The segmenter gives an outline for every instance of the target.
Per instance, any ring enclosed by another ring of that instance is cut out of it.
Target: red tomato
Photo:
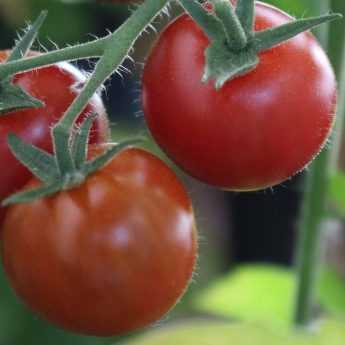
[[[195,261],[197,245],[192,206],[186,191],[173,172],[159,159],[147,152],[139,149],[126,149],[118,154],[107,166],[92,175],[79,187],[28,203],[10,206],[6,216],[3,231],[3,263],[13,287],[24,302],[47,319],[69,330],[96,335],[116,335],[142,327],[158,319],[172,307],[183,293],[191,277]]]
[[[24,186],[32,176],[30,172],[13,156],[7,144],[7,138],[9,133],[14,133],[26,141],[31,143],[45,150],[52,151],[52,145],[50,133],[51,128],[60,118],[79,92],[80,87],[86,80],[82,73],[70,64],[65,62],[33,71],[19,74],[14,77],[14,84],[20,86],[30,94],[45,103],[44,107],[36,109],[30,109],[12,112],[6,115],[0,115],[0,165],[2,168],[0,171],[0,201],[11,194]],[[105,141],[108,135],[108,124],[107,119],[101,98],[97,95],[94,95],[89,104],[79,119],[80,120],[87,114],[91,112],[99,113],[99,116],[95,122],[90,140],[91,144]],[[0,51],[0,62],[5,60],[9,53],[5,51]],[[0,224],[4,213],[4,209],[0,209]]]
[[[220,90],[216,91],[213,80],[204,85],[201,81],[205,63],[204,53],[209,43],[208,39],[199,27],[186,15],[182,15],[163,32],[151,53],[145,66],[143,78],[143,106],[148,126],[154,138],[166,153],[180,166],[186,171],[203,182],[226,189],[242,191],[260,189],[280,183],[305,167],[315,156],[325,143],[333,123],[336,98],[336,84],[335,77],[327,57],[315,38],[309,33],[303,33],[276,47],[260,54],[260,63],[254,71],[227,82]],[[290,16],[274,7],[261,3],[256,3],[255,31],[258,31],[284,24],[292,20]]]

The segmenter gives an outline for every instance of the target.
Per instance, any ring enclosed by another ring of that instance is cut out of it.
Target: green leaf
[[[291,326],[293,309],[295,302],[295,295],[296,279],[293,271],[280,266],[266,265],[245,265],[239,267],[228,275],[211,284],[206,290],[197,295],[194,301],[194,306],[199,310],[216,315],[238,319],[253,322],[259,322],[264,324],[287,329]],[[318,292],[318,300],[325,312],[337,316],[345,316],[345,282],[334,272],[329,269],[323,269],[320,279],[320,288]]]
[[[283,338],[280,336],[275,336],[270,332],[262,328],[256,326],[239,323],[232,323],[209,321],[189,321],[182,324],[152,331],[140,336],[138,336],[123,345],[230,345],[283,345]]]
[[[335,202],[336,206],[341,213],[345,215],[345,174],[340,172],[339,173],[331,178],[330,185],[330,195],[334,202]]]
[[[292,327],[289,331],[283,332],[253,324],[237,323],[231,323],[211,321],[196,321],[183,322],[183,324],[172,326],[147,332],[146,334],[138,336],[122,344],[124,345],[230,345],[314,345],[340,345],[344,344],[345,334],[345,324],[337,320],[327,320],[317,325],[310,332],[302,332],[294,331]]]
[[[269,324],[273,324],[285,327],[290,325],[293,305],[294,281],[292,273],[288,270],[278,266],[260,265],[253,266],[241,266],[228,275],[220,279],[212,284],[195,299],[195,306],[202,311],[213,313],[217,315],[228,317],[234,317],[242,320],[251,321],[262,321]]]
[[[323,273],[319,288],[319,298],[321,306],[330,313],[334,315],[345,316],[345,279],[341,276],[335,271],[330,269],[326,269]]]

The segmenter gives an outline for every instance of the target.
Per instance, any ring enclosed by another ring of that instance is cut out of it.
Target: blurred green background
[[[304,178],[303,174],[271,190],[261,192],[240,194],[217,191],[193,180],[174,167],[188,187],[195,208],[200,236],[200,256],[194,280],[186,296],[173,311],[153,328],[192,316],[203,317],[210,315],[255,321],[270,322],[278,327],[284,327],[289,323],[293,299],[294,279],[291,267],[294,261],[294,248],[297,218],[304,187]],[[112,31],[126,19],[130,12],[126,5],[100,5],[92,1],[54,0],[0,0],[0,49],[7,49],[11,47],[16,36],[25,25],[26,21],[34,19],[42,9],[49,9],[49,16],[40,34],[39,43],[35,49],[43,50],[91,40],[95,36],[101,37],[106,34],[108,29]],[[88,345],[111,344],[126,341],[126,339],[103,339],[74,335],[55,328],[34,315],[13,295],[2,272],[0,272],[0,345]],[[151,32],[143,35],[136,45],[134,56],[136,63],[125,62],[132,73],[113,77],[106,83],[107,89],[103,96],[112,122],[113,136],[117,139],[146,132],[140,101],[140,74],[146,53],[157,35]],[[337,218],[331,215],[327,227],[327,235],[324,240],[327,267],[323,275],[319,295],[320,306],[316,313],[327,312],[342,317],[345,312],[345,239],[343,223],[337,208]],[[314,0],[269,0],[296,17],[312,15],[314,10]],[[344,22],[332,24],[329,50],[337,53],[332,54],[334,67],[339,70],[341,59],[341,39],[345,30]],[[336,200],[344,206],[345,180],[340,176],[333,187]],[[333,11],[343,11],[343,0],[333,0]],[[92,70],[93,61],[82,61],[77,64],[85,70]],[[150,143],[148,147],[172,164],[154,144]],[[171,8],[172,16],[180,11],[176,5]],[[165,23],[161,22],[156,25],[160,29]],[[168,344],[162,339],[159,344]]]

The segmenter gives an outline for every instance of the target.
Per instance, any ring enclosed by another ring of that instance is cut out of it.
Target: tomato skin
[[[90,176],[80,187],[58,193],[52,197],[40,199],[30,203],[14,205],[9,208],[3,228],[3,264],[11,283],[19,296],[33,309],[47,319],[69,330],[94,335],[118,335],[146,325],[164,315],[176,302],[184,291],[191,277],[194,266],[197,246],[192,207],[187,193],[172,171],[160,160],[146,151],[131,148],[122,151],[103,169]]]
[[[187,15],[182,15],[163,32],[151,53],[144,68],[143,81],[143,107],[148,126],[154,138],[171,159],[187,172],[204,182],[225,189],[243,191],[260,189],[280,183],[305,167],[308,162],[316,155],[324,144],[334,121],[334,114],[336,99],[336,83],[334,74],[327,57],[311,33],[304,33],[274,48],[260,54],[260,63],[256,69],[248,74],[229,81],[219,90],[215,90],[213,80],[203,85],[201,81],[205,61],[204,52],[209,43],[208,39],[194,22]],[[291,17],[274,7],[257,2],[256,11],[255,30],[257,31],[283,24],[290,21]]]
[[[77,89],[78,84],[85,82],[85,78],[80,71],[68,63],[64,62],[56,65],[42,68],[35,71],[27,72],[16,75],[13,80],[14,84],[20,86],[30,94],[45,103],[45,106],[37,109],[29,109],[12,112],[8,114],[0,116],[0,166],[4,167],[0,172],[0,201],[11,194],[20,189],[27,183],[32,176],[30,172],[17,160],[11,152],[7,144],[7,140],[8,134],[13,133],[17,135],[24,140],[45,150],[52,151],[52,145],[50,133],[50,129],[60,118],[79,92]],[[99,115],[93,127],[91,136],[90,143],[97,143],[102,142],[108,138],[108,125],[107,118],[101,98],[96,94],[91,100],[87,107],[80,117],[79,121],[92,111]],[[8,55],[8,51],[0,51],[0,62],[4,61]],[[0,213],[0,225],[2,216],[4,212],[3,209]]]

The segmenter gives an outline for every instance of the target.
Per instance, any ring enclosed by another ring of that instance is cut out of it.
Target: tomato
[[[3,167],[0,171],[0,201],[11,194],[24,186],[32,176],[30,172],[13,156],[7,144],[7,138],[9,133],[14,133],[26,141],[45,150],[52,151],[52,143],[50,133],[51,128],[61,117],[79,92],[81,86],[86,80],[85,76],[78,70],[69,63],[61,63],[33,71],[19,74],[14,77],[14,84],[20,86],[30,94],[45,103],[45,106],[37,109],[29,109],[12,112],[8,114],[0,116],[0,166]],[[108,126],[107,119],[101,98],[97,95],[94,95],[89,104],[81,116],[80,121],[87,114],[91,112],[99,113],[99,115],[94,125],[90,140],[91,143],[103,142],[108,136]],[[0,51],[0,61],[4,61],[8,55],[8,51]],[[1,208],[0,215],[0,225],[5,211]]]
[[[92,175],[79,187],[28,203],[10,206],[4,222],[2,255],[5,270],[17,294],[34,310],[50,321],[70,330],[93,335],[118,335],[149,324],[164,315],[176,302],[184,291],[191,277],[195,261],[197,245],[191,202],[184,188],[175,175],[162,161],[149,153],[140,149],[129,148],[120,152],[107,166]]]
[[[212,80],[205,84],[201,83],[205,62],[204,52],[210,41],[188,15],[182,15],[162,33],[150,54],[144,69],[143,80],[143,106],[147,124],[154,138],[171,159],[191,175],[206,183],[225,189],[243,191],[260,189],[280,183],[305,167],[317,154],[325,143],[333,123],[336,99],[336,83],[333,71],[326,55],[314,37],[309,33],[303,33],[284,43],[260,54],[260,62],[256,69],[247,74],[228,81],[221,89],[217,91]],[[272,6],[257,2],[256,9],[255,30],[259,31],[287,23],[293,19],[287,14]]]

